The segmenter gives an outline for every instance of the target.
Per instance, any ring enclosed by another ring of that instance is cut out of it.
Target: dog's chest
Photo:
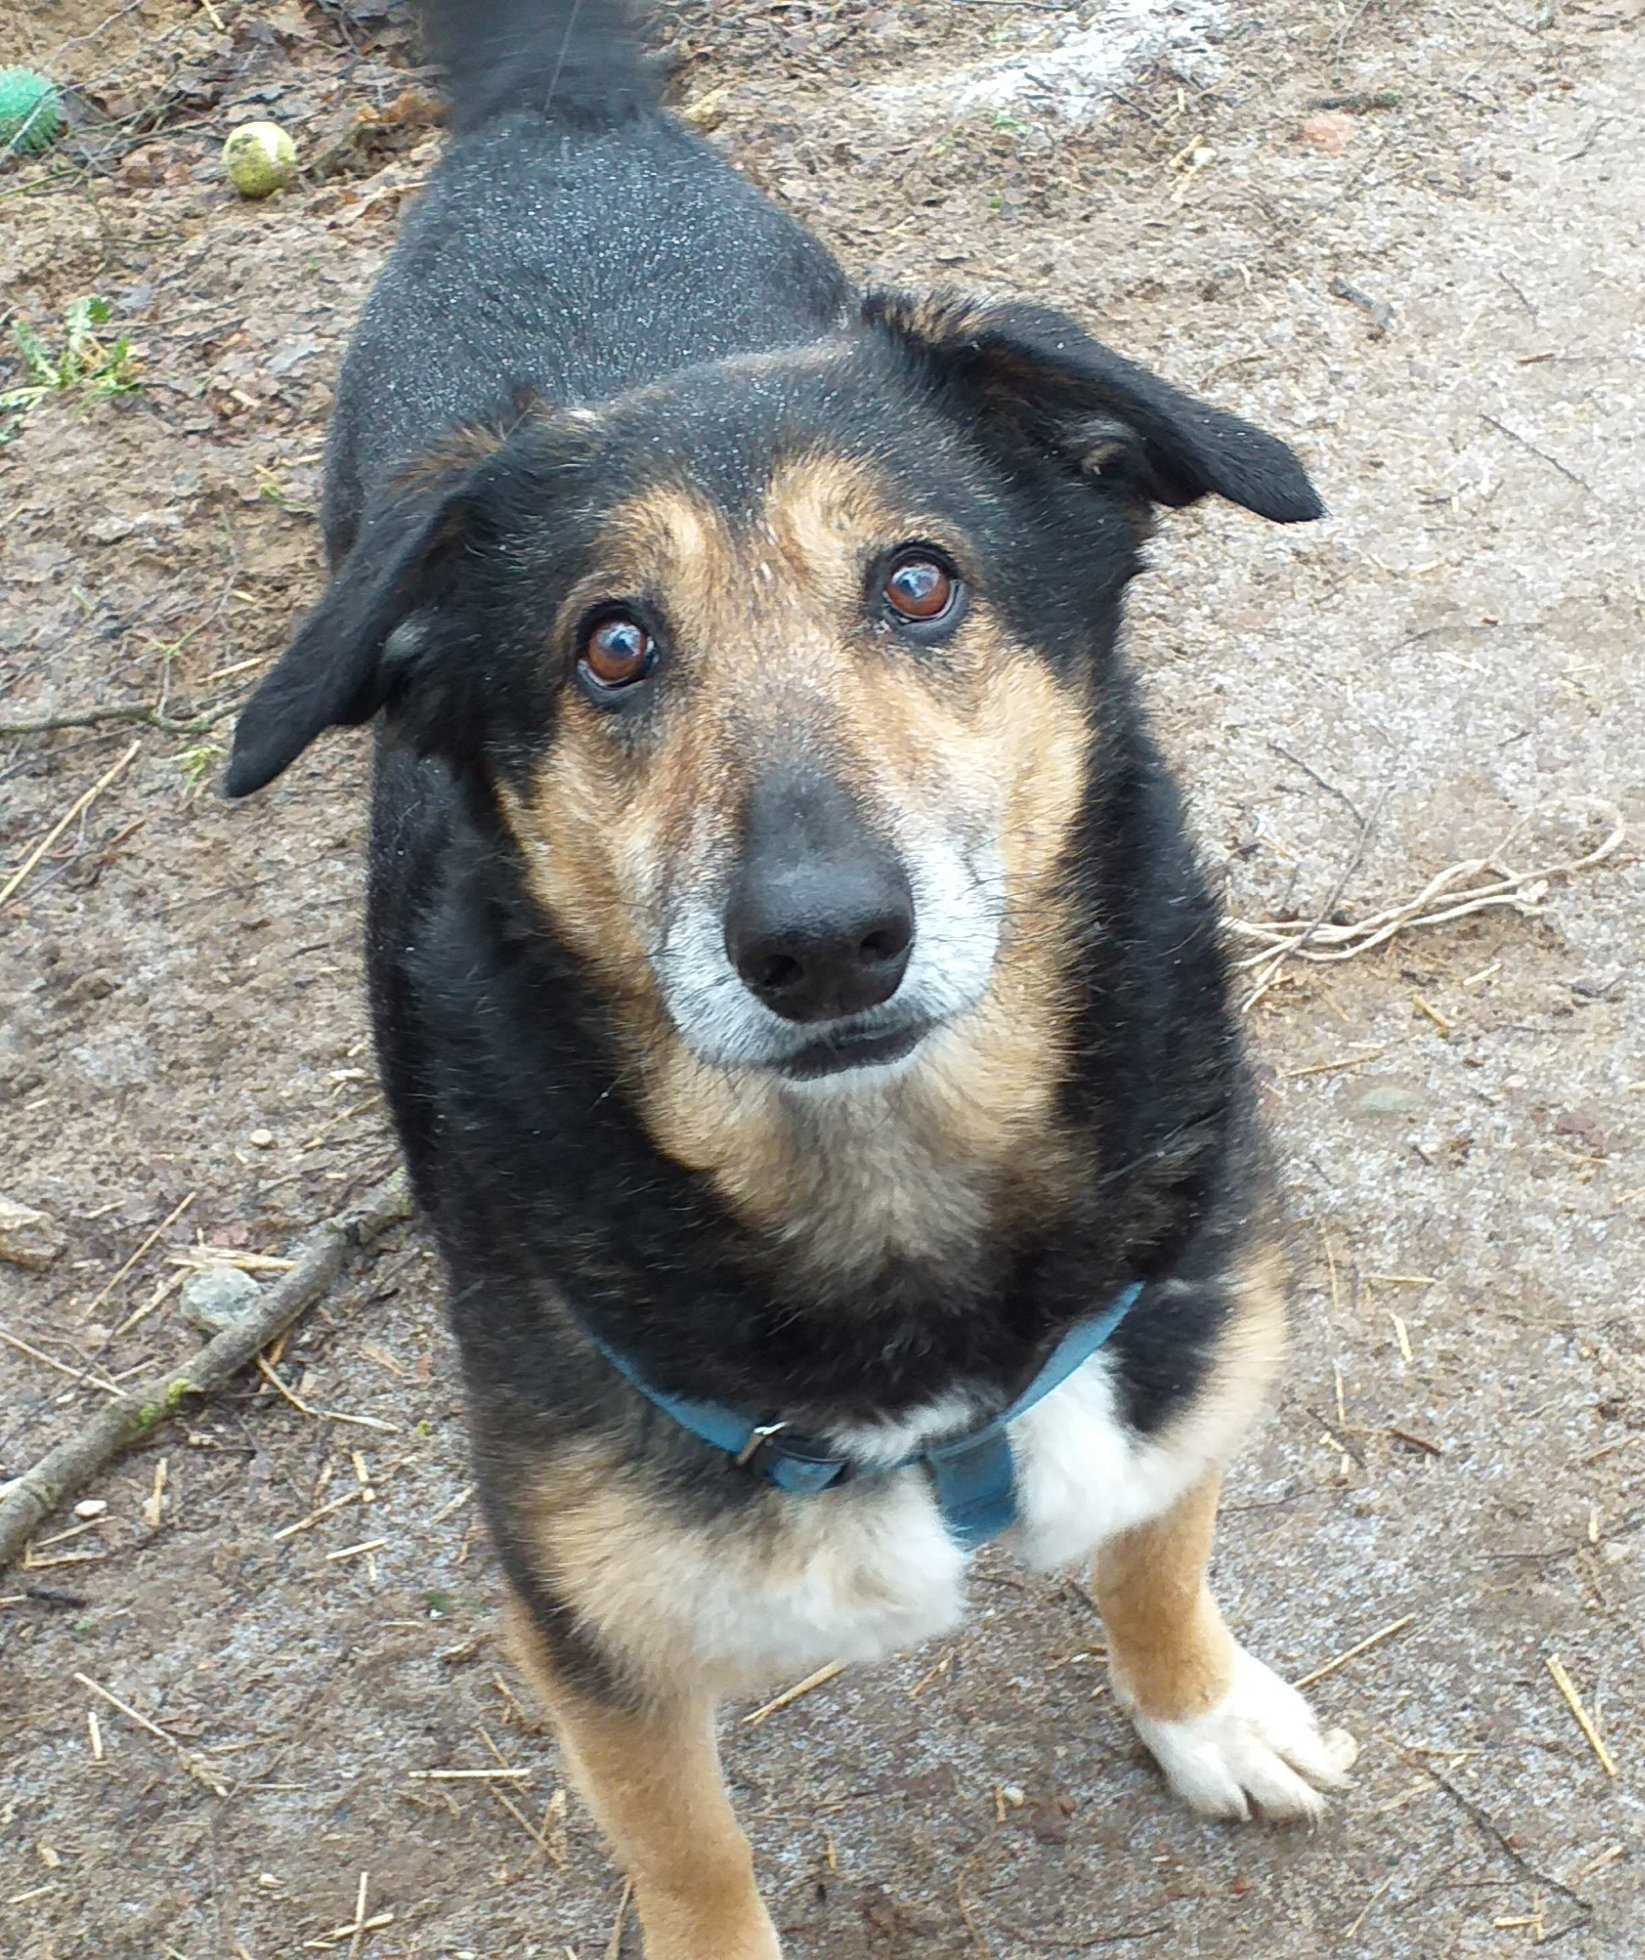
[[[942,1517],[925,1471],[916,1467],[859,1480],[818,1497],[783,1498],[762,1557],[716,1560],[696,1596],[694,1633],[706,1660],[749,1682],[837,1660],[872,1660],[952,1629],[963,1615],[969,1555],[955,1542]],[[1119,1419],[1110,1363],[1099,1355],[1011,1427],[1020,1521],[1001,1544],[1033,1569],[1052,1569],[1088,1555],[1100,1542],[1168,1508],[1201,1466],[1131,1434]],[[918,1423],[863,1439],[883,1460],[894,1461],[954,1425],[953,1405]]]

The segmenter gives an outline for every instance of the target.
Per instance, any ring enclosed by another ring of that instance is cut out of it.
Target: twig
[[[1346,1945],[1355,1938],[1375,1904],[1388,1892],[1398,1873],[1396,1868],[1368,1897],[1365,1904],[1341,1937],[1341,1944]]]
[[[1282,1079],[1290,1080],[1332,1073],[1346,1072],[1365,1065],[1389,1052],[1389,1044],[1379,1048],[1367,1050],[1338,1059],[1320,1062],[1282,1071]]]
[[[1277,741],[1270,739],[1267,744],[1270,751],[1280,756],[1301,770],[1319,787],[1343,803],[1363,831],[1368,821],[1356,801],[1342,788],[1325,777],[1303,758]]]
[[[1399,1744],[1408,1762],[1428,1776],[1456,1802],[1481,1834],[1523,1874],[1538,1884],[1559,1894],[1577,1908],[1582,1916],[1540,1939],[1538,1945],[1550,1944],[1591,1921],[1595,1912],[1591,1902],[1553,1875],[1530,1862],[1521,1850],[1515,1838],[1498,1824],[1487,1809],[1458,1785],[1446,1771],[1430,1762],[1416,1760],[1416,1752]]]
[[[1293,957],[1316,963],[1335,963],[1357,957],[1405,932],[1439,925],[1503,906],[1530,917],[1538,917],[1548,881],[1593,867],[1612,855],[1624,840],[1627,830],[1614,806],[1602,803],[1597,807],[1609,827],[1601,842],[1581,855],[1526,872],[1508,871],[1498,856],[1461,861],[1437,873],[1414,897],[1357,921],[1337,925],[1330,918],[1344,881],[1340,880],[1331,902],[1314,921],[1231,921],[1227,929],[1234,937],[1259,942],[1260,950],[1235,963],[1241,971],[1259,966],[1266,969],[1245,1004],[1249,1006],[1267,990],[1280,963]]]
[[[1371,7],[1373,0],[1360,0],[1358,7],[1343,27],[1337,41],[1332,60],[1333,77],[1340,75],[1348,42]]]
[[[77,799],[27,856],[24,861],[0,889],[0,906],[9,901],[62,833],[78,817],[123,773],[138,753],[141,745],[134,741],[119,759],[86,791]]]
[[[1606,1775],[1614,1781],[1618,1775],[1616,1764],[1581,1700],[1561,1660],[1550,1655],[1545,1661],[1548,1670]]]
[[[193,1396],[208,1394],[225,1385],[332,1285],[353,1253],[411,1214],[411,1201],[403,1179],[397,1175],[375,1189],[360,1205],[317,1227],[299,1249],[292,1271],[272,1286],[250,1315],[224,1330],[181,1367],[165,1372],[101,1412],[83,1431],[56,1446],[0,1494],[0,1568],[15,1558],[32,1532],[61,1502],[77,1493],[129,1443],[148,1436]]]
[[[72,1678],[172,1749],[187,1772],[219,1798],[228,1796],[227,1787],[212,1769],[151,1720],[84,1674],[76,1672]]]
[[[1335,277],[1330,281],[1329,290],[1332,295],[1345,301],[1366,313],[1372,324],[1374,334],[1378,337],[1385,335],[1394,320],[1394,310],[1387,302],[1377,300],[1341,277]]]
[[[409,1781],[464,1781],[528,1780],[533,1773],[530,1769],[503,1765],[499,1767],[475,1768],[449,1768],[406,1772]]]
[[[63,1375],[96,1387],[105,1393],[119,1396],[122,1392],[115,1383],[63,1363],[0,1326],[0,1340]]]
[[[161,1236],[193,1202],[196,1192],[189,1192],[173,1209],[142,1241],[134,1252],[128,1257],[88,1304],[84,1311],[84,1317],[89,1318],[144,1256]]]
[[[842,1661],[833,1661],[820,1668],[743,1718],[744,1726],[757,1726],[802,1697],[831,1681],[844,1671],[846,1663]]]
[[[367,1921],[366,1909],[368,1900],[369,1874],[363,1870],[360,1875],[352,1934],[348,1950],[349,1960],[357,1960]]]
[[[1393,109],[1401,105],[1402,97],[1396,92],[1389,90],[1375,91],[1350,91],[1316,96],[1308,100],[1305,106],[1310,110],[1339,110],[1356,113]]]
[[[259,1372],[287,1403],[303,1415],[316,1420],[328,1420],[394,1433],[396,1426],[381,1419],[314,1406],[301,1397],[284,1382],[276,1370],[263,1354],[259,1353],[254,1357]]]
[[[1417,1451],[1435,1457],[1442,1457],[1446,1454],[1444,1446],[1420,1435],[1402,1428],[1390,1426],[1387,1431],[1388,1435]]]
[[[0,724],[0,738],[95,727],[110,724],[140,725],[171,735],[188,735],[204,733],[238,710],[244,697],[241,691],[231,701],[186,717],[172,717],[160,710],[132,704],[74,712]]]
[[[1480,417],[1485,423],[1552,467],[1569,481],[1593,495],[1593,486],[1584,478],[1554,456],[1490,414],[1485,413]]]
[[[625,1878],[616,1916],[605,1952],[605,1960],[619,1960],[622,1944],[624,1929],[633,1889],[632,1879]]]
[[[1385,1626],[1313,1670],[1293,1683],[1296,1688],[1300,1689],[1314,1684],[1365,1652],[1400,1632],[1411,1624],[1416,1616],[1409,1614]]]
[[[1248,1010],[1272,986],[1285,959],[1295,954],[1307,955],[1306,950],[1333,919],[1344,891],[1364,859],[1374,827],[1393,788],[1392,782],[1384,784],[1369,814],[1361,819],[1359,833],[1352,851],[1312,924],[1291,935],[1271,953],[1259,956],[1269,961],[1260,981],[1243,1005]],[[1238,963],[1241,968],[1257,962],[1249,960]]]

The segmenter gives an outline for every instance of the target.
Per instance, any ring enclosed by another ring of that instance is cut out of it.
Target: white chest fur
[[[676,1594],[673,1613],[690,1620],[686,1635],[702,1661],[729,1678],[754,1682],[838,1660],[873,1660],[954,1628],[964,1613],[968,1554],[955,1544],[942,1519],[923,1468],[863,1479],[819,1498],[772,1499],[772,1537],[733,1540],[692,1579],[689,1606]],[[1120,1419],[1111,1363],[1100,1354],[1011,1426],[1021,1521],[1002,1543],[1033,1569],[1051,1569],[1088,1556],[1100,1542],[1163,1512],[1204,1472],[1223,1439],[1204,1433],[1171,1446],[1137,1438]],[[855,1451],[892,1462],[954,1428],[959,1412],[952,1401],[912,1423],[847,1439]]]

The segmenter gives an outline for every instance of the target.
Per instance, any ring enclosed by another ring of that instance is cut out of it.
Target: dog
[[[632,1882],[651,1960],[769,1960],[781,1951],[716,1761],[715,1704],[835,1660],[870,1660],[954,1627],[975,1548],[996,1536],[1033,1568],[1092,1557],[1115,1694],[1177,1793],[1207,1814],[1313,1820],[1345,1776],[1347,1744],[1229,1634],[1205,1584],[1221,1471],[1281,1366],[1282,1246],[1212,901],[1119,639],[1122,597],[1156,513],[1213,494],[1280,524],[1322,514],[1308,475],[1285,444],[1121,359],[1060,314],[1028,303],[856,289],[818,241],[664,111],[642,24],[612,0],[450,0],[425,12],[452,105],[452,139],[369,300],[340,378],[324,505],[330,586],[238,720],[226,793],[260,790],[329,728],[377,720],[367,959],[379,1064],[418,1198],[442,1248],[483,1505],[506,1583],[510,1637]]]

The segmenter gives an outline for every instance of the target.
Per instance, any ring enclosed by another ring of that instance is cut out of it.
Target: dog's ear
[[[936,384],[954,393],[967,415],[992,430],[1056,454],[1152,503],[1181,506],[1213,493],[1278,523],[1304,522],[1324,515],[1324,508],[1297,456],[1282,442],[1232,414],[1210,407],[1112,352],[1062,315],[1029,304],[984,302],[944,292],[923,297],[881,292],[865,298],[867,324],[892,336]]]
[[[231,799],[246,796],[278,777],[326,728],[362,724],[393,696],[427,649],[433,624],[452,597],[462,555],[470,543],[476,513],[472,476],[458,476],[433,492],[428,484],[370,516],[298,635],[240,713],[223,790]]]

